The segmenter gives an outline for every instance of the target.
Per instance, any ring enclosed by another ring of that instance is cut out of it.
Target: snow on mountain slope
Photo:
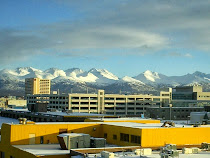
[[[116,76],[110,72],[104,69],[92,69],[87,72],[80,69],[76,68],[69,69],[65,71],[60,69],[52,68],[48,69],[44,71],[39,70],[31,67],[28,67],[24,68],[18,68],[14,70],[1,70],[0,73],[1,78],[8,78],[24,81],[25,78],[30,78],[34,77],[41,78],[51,79],[52,81],[59,82],[59,80],[66,80],[74,82],[83,82],[99,84],[110,84],[116,81],[117,80],[119,80],[117,76]]]
[[[78,68],[71,68],[73,69],[69,69],[65,70],[66,76],[71,77],[77,76],[78,75],[84,73],[84,71]]]
[[[2,76],[7,77],[11,79],[17,79],[21,81],[23,81],[26,79],[24,78],[29,78],[34,77],[43,78],[43,72],[40,70],[30,67],[25,67],[21,68],[18,68],[14,70],[11,70],[5,69],[1,71],[0,72],[0,76],[2,77],[4,77]]]
[[[157,72],[152,72],[148,70],[144,72],[144,75],[147,80],[154,82],[157,80],[155,79],[160,79],[160,78]]]
[[[89,72],[93,74],[98,77],[100,76],[104,76],[102,77],[112,80],[119,80],[118,77],[113,74],[105,69],[96,69],[94,68],[89,71]]]
[[[118,80],[119,80],[117,76],[116,76],[110,72],[104,69],[96,69],[94,68],[90,70],[89,71],[79,75],[79,78],[82,79],[89,79],[89,82],[95,82],[96,84],[100,84],[104,85],[105,84],[111,84]]]
[[[66,73],[62,70],[54,68],[49,68],[51,69],[48,69],[44,71],[45,75],[45,78],[49,79],[53,79],[57,77],[61,76],[65,77],[66,75]]]
[[[205,77],[204,78],[204,79],[210,81],[210,79]]]
[[[144,85],[146,85],[144,83],[131,77],[127,76],[126,76],[121,79],[120,80],[120,81],[132,83],[138,83]]]
[[[94,68],[88,71],[84,71],[78,68],[75,68],[64,70],[53,68],[48,69],[44,71],[30,67],[21,67],[23,68],[18,68],[13,70],[3,69],[5,70],[0,70],[0,79],[3,81],[11,80],[10,81],[14,80],[16,82],[20,82],[18,81],[24,82],[25,78],[31,78],[33,77],[51,79],[53,83],[54,82],[58,83],[61,81],[70,83],[71,82],[75,83],[75,82],[95,84],[96,85],[106,85],[125,82],[130,83],[150,85],[154,86],[159,85],[170,85],[174,86],[179,85],[185,85],[199,83],[210,83],[210,74],[206,74],[198,71],[192,74],[188,74],[181,76],[169,76],[169,77],[162,74],[156,72],[152,72],[148,70],[142,73],[137,76],[132,78],[133,77],[126,76],[120,79],[115,75],[108,71],[104,69],[96,69]]]

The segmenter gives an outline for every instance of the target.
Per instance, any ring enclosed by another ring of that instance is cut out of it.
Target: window
[[[130,142],[129,141],[129,134],[120,133],[120,141]]]
[[[113,135],[113,139],[116,140],[117,140],[117,135]]]
[[[141,144],[141,137],[140,136],[132,135],[131,136],[131,143]]]
[[[44,137],[42,135],[40,138],[40,144],[43,144],[44,142]]]
[[[4,152],[0,152],[0,154],[1,158],[5,158],[5,153]]]
[[[104,133],[104,138],[107,138],[107,133]]]

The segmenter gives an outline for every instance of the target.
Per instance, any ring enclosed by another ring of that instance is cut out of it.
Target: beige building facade
[[[155,96],[148,94],[147,95],[143,94],[134,95],[112,94],[105,94],[104,90],[98,90],[98,94],[87,94],[79,93],[63,94],[57,95],[59,94],[49,94],[51,95],[41,94],[27,95],[27,104],[44,103],[48,103],[48,109],[67,110],[71,110],[72,112],[87,113],[101,113],[113,115],[133,115],[144,114],[144,111],[145,113],[147,107],[160,106],[168,106],[168,105],[171,101],[170,95],[159,96]]]
[[[26,78],[25,81],[25,95],[30,94],[50,94],[51,81],[48,79],[32,78]]]

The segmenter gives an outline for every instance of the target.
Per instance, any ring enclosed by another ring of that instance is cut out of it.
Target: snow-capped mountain
[[[181,76],[167,76],[156,72],[152,72],[148,70],[143,73],[140,74],[135,77],[134,78],[143,82],[147,84],[154,85],[162,84],[174,86],[183,85],[201,84],[202,83],[210,83],[210,74],[207,74],[197,71],[196,72],[192,74],[188,74]]]
[[[152,72],[148,70],[134,77],[127,76],[120,78],[112,73],[105,69],[99,69],[93,68],[88,71],[85,71],[78,68],[73,68],[65,70],[54,68],[50,68],[44,71],[30,67],[24,67],[20,68],[17,68],[13,70],[5,69],[0,71],[0,94],[7,92],[12,95],[14,90],[24,94],[24,82],[25,78],[30,78],[34,77],[41,78],[51,79],[52,85],[52,90],[56,90],[59,89],[64,92],[69,92],[73,90],[75,92],[82,92],[88,90],[94,92],[98,89],[105,89],[109,93],[119,93],[119,91],[126,93],[132,93],[153,92],[162,87],[168,86],[172,87],[180,85],[188,85],[199,84],[203,85],[205,91],[210,91],[210,74],[206,74],[198,71],[192,74],[188,74],[181,76],[167,76],[156,72]]]
[[[160,74],[156,72],[151,72],[150,70],[146,70],[146,71],[134,77],[134,78],[143,82],[147,84],[168,84],[169,80],[167,79],[170,79],[166,76],[162,74]]]
[[[66,71],[59,69],[55,68],[51,68],[44,71],[40,70],[30,67],[26,67],[24,68],[18,68],[14,70],[9,70],[5,69],[1,71],[0,72],[0,77],[3,78],[7,77],[11,79],[15,79],[20,81],[24,81],[25,78],[31,78],[33,77],[50,79],[56,81],[54,82],[58,82],[61,80],[66,80],[74,82],[83,82],[87,83],[104,84],[111,84],[120,79],[116,76],[110,72],[104,69],[96,69],[94,68],[88,71],[84,71],[80,69],[76,68],[65,70]]]

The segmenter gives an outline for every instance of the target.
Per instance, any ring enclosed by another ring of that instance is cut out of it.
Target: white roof
[[[38,144],[34,145],[14,145],[14,147],[18,148],[24,151],[28,152],[32,154],[41,156],[42,155],[59,155],[70,154],[70,150],[62,150],[59,144]]]
[[[117,126],[128,127],[141,129],[150,128],[168,128],[166,127],[160,127],[164,124],[162,123],[145,123],[147,124],[141,123],[125,122],[105,122],[102,124],[105,124]],[[191,126],[193,125],[179,124],[175,124],[175,127],[168,127],[171,128],[195,128]],[[202,127],[210,127],[210,125],[202,125],[204,126],[199,126]]]
[[[42,156],[51,155],[63,155],[70,154],[70,150],[63,150],[61,149],[59,144],[38,144],[36,145],[14,145],[14,147],[18,148],[24,151],[26,151],[34,155],[39,156],[44,155]],[[199,153],[197,154],[182,154],[180,149],[179,151],[178,149],[179,153],[179,158],[209,158],[210,152],[208,151],[199,151]],[[130,158],[139,158],[139,155],[135,155],[135,153],[133,152],[118,152],[113,154],[116,156],[114,157],[119,158],[125,158],[123,157]],[[152,154],[150,155],[146,155],[147,158],[160,158],[159,151],[152,151]],[[99,153],[97,154],[88,154],[88,157],[90,158],[94,158],[95,155],[100,156],[102,155]]]
[[[133,120],[154,120],[149,118],[134,117],[126,117],[124,118],[90,118],[93,120],[98,120],[111,121],[121,121],[126,120],[124,121],[128,120],[132,121]]]
[[[16,119],[11,118],[3,117],[0,116],[0,130],[3,123],[8,123],[19,124],[19,121]]]

